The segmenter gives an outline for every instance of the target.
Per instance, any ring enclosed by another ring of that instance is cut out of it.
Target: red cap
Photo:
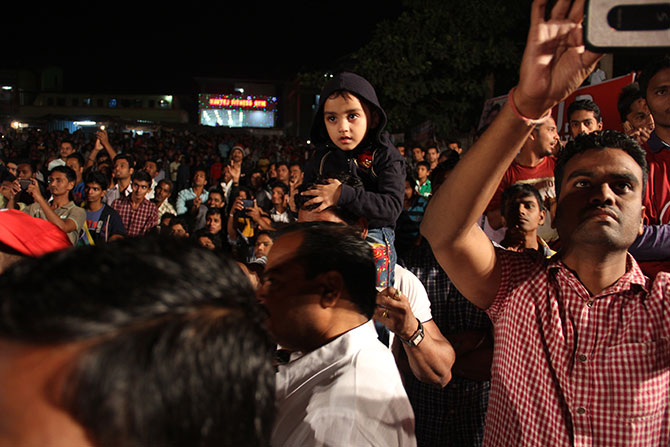
[[[73,247],[67,235],[62,230],[52,223],[46,220],[33,217],[21,211],[15,210],[0,210],[0,242],[25,255],[33,257],[38,257],[50,252],[70,247]]]

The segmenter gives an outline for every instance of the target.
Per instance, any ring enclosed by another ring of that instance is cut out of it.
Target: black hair
[[[170,227],[176,226],[177,225],[181,225],[186,232],[190,234],[191,232],[191,227],[188,220],[182,214],[171,219],[170,223]]]
[[[66,159],[76,159],[78,162],[79,166],[83,168],[85,164],[85,160],[82,154],[78,152],[73,152],[73,153],[67,156]]]
[[[117,160],[123,159],[127,161],[130,169],[134,169],[135,167],[135,160],[133,156],[129,154],[127,154],[121,153],[123,154],[118,154],[114,157],[113,162],[113,164],[115,164]]]
[[[206,167],[204,166],[198,166],[193,168],[193,172],[191,176],[191,181],[193,181],[197,172],[202,172],[205,174],[205,178],[207,181],[209,180],[208,171]]]
[[[660,71],[664,69],[670,68],[670,54],[666,54],[659,57],[652,57],[650,62],[643,70],[638,80],[640,90],[644,98],[646,98],[649,84],[650,80]]]
[[[206,213],[206,217],[208,217],[211,215],[218,214],[222,220],[223,222],[224,216],[224,212],[222,208],[217,208],[213,207],[215,208],[208,208]]]
[[[46,346],[74,342],[84,342],[68,373],[59,404],[83,425],[95,444],[103,446],[268,445],[273,420],[274,374],[271,361],[272,345],[260,319],[251,285],[232,260],[220,257],[185,239],[177,240],[149,236],[141,238],[129,238],[101,246],[89,246],[53,253],[13,265],[0,276],[0,338]],[[81,275],[68,275],[72,265],[77,265]]]
[[[319,274],[331,271],[339,272],[342,276],[351,300],[366,317],[372,318],[376,304],[376,268],[372,248],[353,227],[327,222],[308,222],[291,224],[278,231],[278,237],[288,233],[299,232],[304,236],[302,242],[297,249],[296,257],[305,269],[305,275],[307,279],[313,279]]]
[[[643,175],[642,180],[642,196],[645,196],[648,173],[648,168],[645,151],[641,148],[635,140],[618,131],[610,130],[598,131],[587,134],[580,134],[575,139],[570,141],[560,153],[556,162],[554,170],[556,197],[559,198],[562,179],[564,174],[565,167],[569,160],[575,156],[592,149],[597,149],[602,150],[608,148],[614,148],[622,150],[634,159],[637,164],[641,167]]]
[[[599,107],[594,101],[587,99],[583,99],[572,102],[568,108],[567,112],[568,120],[570,120],[571,115],[577,111],[584,110],[593,112],[595,118],[598,123],[602,122],[601,111]]]
[[[532,185],[524,183],[512,184],[504,190],[501,197],[501,204],[500,208],[503,215],[504,216],[506,212],[506,206],[509,200],[520,197],[534,197],[540,210],[544,210],[545,208],[540,192]]]
[[[623,87],[619,95],[617,103],[617,107],[620,117],[622,123],[627,121],[627,115],[631,112],[631,108],[634,102],[639,99],[643,99],[645,98],[637,83],[632,83]]]
[[[71,144],[69,145],[73,147],[71,148],[75,148],[76,147],[73,141],[74,140],[72,140],[68,138],[65,138],[60,141],[60,144],[65,144],[63,143]]]
[[[103,191],[108,188],[109,183],[108,179],[105,174],[97,170],[93,170],[86,173],[84,177],[84,184],[86,185],[90,183],[95,183],[99,185]]]
[[[430,171],[430,163],[429,163],[426,161],[420,161],[416,163],[416,167],[422,166],[426,167],[427,170]]]
[[[304,171],[303,165],[304,164],[298,161],[293,161],[288,164],[289,168],[293,166],[298,166],[302,172],[303,171]]]
[[[170,179],[166,178],[163,178],[157,182],[157,185],[163,183],[169,186],[171,193],[173,190],[173,183]]]
[[[460,155],[456,151],[451,150],[455,155],[450,156],[447,160],[441,162],[431,171],[430,175],[431,187],[433,195],[437,191],[444,181],[446,174],[453,170],[456,165],[460,159]]]
[[[277,180],[274,181],[269,184],[271,190],[275,188],[279,188],[282,189],[284,195],[288,195],[289,193],[289,187],[284,182]]]
[[[131,178],[132,181],[144,181],[148,183],[150,187],[152,183],[152,178],[147,172],[142,170],[137,170],[139,171],[134,172]]]
[[[69,182],[75,182],[76,180],[76,174],[73,169],[65,165],[58,165],[60,166],[56,166],[49,171],[49,175],[50,174],[54,172],[60,172],[64,174]]]

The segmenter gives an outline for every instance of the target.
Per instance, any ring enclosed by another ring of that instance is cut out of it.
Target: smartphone
[[[27,179],[19,179],[18,181],[22,190],[27,190],[28,186],[32,184],[32,181]]]
[[[254,206],[254,201],[252,200],[248,200],[244,199],[243,198],[242,203],[245,208],[253,208]]]
[[[670,2],[659,0],[586,0],[584,20],[583,25],[585,47],[591,51],[603,53],[636,49],[666,49],[670,44]]]

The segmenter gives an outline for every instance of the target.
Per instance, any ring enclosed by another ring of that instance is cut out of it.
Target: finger
[[[566,14],[570,8],[571,0],[557,0],[554,6],[551,11],[550,20],[560,20],[566,18]]]
[[[546,0],[535,0],[532,5],[531,10],[531,26],[535,23],[543,22],[544,20],[547,5],[548,1]]]
[[[567,18],[571,21],[577,23],[582,23],[584,16],[584,8],[585,0],[575,0],[571,8]]]

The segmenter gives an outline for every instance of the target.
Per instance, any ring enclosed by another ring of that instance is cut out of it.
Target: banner
[[[629,74],[609,80],[604,81],[598,84],[585,86],[578,89],[552,110],[552,115],[556,121],[559,134],[564,141],[569,134],[569,126],[567,112],[569,105],[576,100],[589,99],[595,102],[600,107],[603,123],[603,129],[610,129],[624,132],[617,108],[618,98],[622,88],[633,82],[635,77],[634,72]],[[507,99],[507,95],[489,99],[485,103],[478,128],[479,131],[491,123]]]

